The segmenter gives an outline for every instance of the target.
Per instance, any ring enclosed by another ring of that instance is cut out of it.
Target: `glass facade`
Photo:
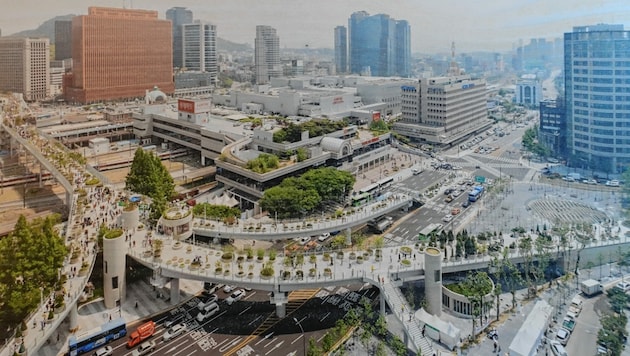
[[[186,69],[192,71],[196,71],[209,73],[211,78],[211,82],[215,83],[218,75],[217,62],[216,39],[216,26],[208,23],[197,22],[192,24],[186,24],[182,25],[183,64]]]
[[[335,61],[336,73],[346,73],[348,64],[347,31],[346,27],[342,26],[337,26],[334,31],[334,45]]]
[[[410,27],[406,20],[397,21],[384,14],[370,16],[367,12],[361,11],[352,14],[349,20],[349,34],[350,72],[374,76],[395,76],[410,77]]]
[[[183,7],[174,7],[166,11],[166,18],[172,22],[173,46],[173,66],[179,68],[183,67],[183,55],[182,32],[182,25],[193,23],[193,12]]]
[[[630,162],[630,42],[630,32],[623,29],[623,25],[613,25],[602,24],[593,26],[574,27],[573,32],[564,34],[565,72],[565,86],[567,113],[567,144],[569,151],[569,165],[613,173],[620,173]]]

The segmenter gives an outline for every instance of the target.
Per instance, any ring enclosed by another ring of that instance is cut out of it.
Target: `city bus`
[[[394,180],[393,177],[388,177],[359,190],[360,195],[361,194],[368,193],[373,196],[375,196],[379,194],[382,190],[388,187],[392,184]]]
[[[438,234],[441,233],[442,229],[443,229],[443,225],[439,223],[432,223],[427,226],[420,231],[418,237],[421,240],[427,239],[432,233]]]
[[[100,327],[78,335],[71,335],[68,343],[70,356],[76,356],[96,349],[114,340],[124,337],[127,333],[125,322],[123,318],[118,318],[104,324]]]
[[[353,207],[356,207],[364,205],[368,203],[372,197],[371,194],[367,193],[361,193],[351,197]]]
[[[475,186],[469,194],[468,199],[471,202],[475,202],[479,199],[480,199],[483,194],[484,190],[483,186]]]

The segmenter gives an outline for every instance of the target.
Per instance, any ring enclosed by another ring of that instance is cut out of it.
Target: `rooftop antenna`
[[[455,56],[455,43],[453,40],[451,48],[451,60],[450,67],[448,72],[449,76],[455,76],[460,75],[460,70],[457,64]]]

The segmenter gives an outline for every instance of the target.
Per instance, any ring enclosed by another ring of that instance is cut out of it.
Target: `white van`
[[[207,318],[211,317],[219,311],[219,305],[215,302],[205,307],[204,310],[198,313],[197,318],[198,322],[202,322]]]
[[[577,315],[581,312],[583,304],[583,300],[576,296],[572,300],[569,308],[569,312],[571,312]]]

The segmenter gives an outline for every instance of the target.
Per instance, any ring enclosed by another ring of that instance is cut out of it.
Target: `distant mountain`
[[[46,37],[50,39],[50,43],[53,44],[55,41],[55,32],[54,28],[55,24],[55,21],[70,20],[76,15],[69,14],[67,15],[57,16],[44,22],[38,27],[36,29],[26,30],[14,34],[11,36],[28,37]]]
[[[242,52],[251,51],[253,50],[250,44],[241,44],[217,37],[217,50],[231,52]]]

